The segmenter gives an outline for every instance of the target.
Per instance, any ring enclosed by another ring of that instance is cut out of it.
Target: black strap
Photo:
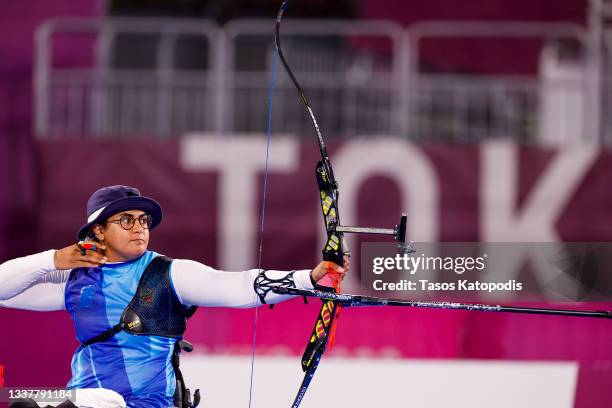
[[[102,333],[89,339],[86,341],[82,342],[82,348],[98,342],[102,342],[108,340],[116,334],[120,332],[124,327],[124,323],[119,323]]]

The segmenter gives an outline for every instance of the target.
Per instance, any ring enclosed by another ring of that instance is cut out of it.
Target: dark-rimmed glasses
[[[120,225],[123,229],[127,230],[131,230],[135,224],[136,219],[144,229],[148,229],[151,227],[153,219],[151,215],[147,214],[143,214],[136,218],[129,214],[124,214],[117,220],[107,220],[106,222],[116,223]]]

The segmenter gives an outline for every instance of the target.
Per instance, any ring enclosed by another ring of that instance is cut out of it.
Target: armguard
[[[258,275],[254,281],[254,289],[262,304],[267,304],[265,299],[268,293],[275,287],[281,286],[286,287],[296,287],[293,275],[295,271],[291,271],[291,272],[279,278],[273,278],[269,276],[270,271],[262,270]]]

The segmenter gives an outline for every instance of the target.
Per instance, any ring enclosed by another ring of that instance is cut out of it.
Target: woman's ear
[[[104,229],[101,224],[96,224],[92,227],[92,231],[94,236],[96,240],[100,242],[104,241]]]

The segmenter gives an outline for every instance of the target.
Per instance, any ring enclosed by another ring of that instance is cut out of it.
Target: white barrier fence
[[[511,138],[520,142],[552,144],[601,140],[592,128],[592,119],[600,107],[591,106],[593,87],[589,80],[590,58],[586,54],[568,61],[556,51],[569,41],[583,51],[588,49],[588,31],[573,24],[543,23],[428,23],[405,28],[388,21],[339,21],[287,20],[282,28],[283,44],[287,58],[305,89],[324,132],[332,137],[384,134],[429,141],[479,141],[491,138]],[[156,135],[160,137],[176,137],[186,132],[245,133],[265,131],[273,51],[271,22],[266,20],[237,20],[221,27],[209,21],[161,19],[54,19],[41,26],[36,37],[35,108],[35,131],[40,136],[111,136]],[[423,69],[422,43],[449,38],[516,38],[542,41],[538,75],[532,76],[467,74],[456,72],[434,73]],[[312,130],[290,81],[278,62],[275,71],[277,87],[274,99],[273,133],[292,133],[309,136]],[[72,66],[60,63],[66,48],[78,49],[77,56],[84,62]]]

